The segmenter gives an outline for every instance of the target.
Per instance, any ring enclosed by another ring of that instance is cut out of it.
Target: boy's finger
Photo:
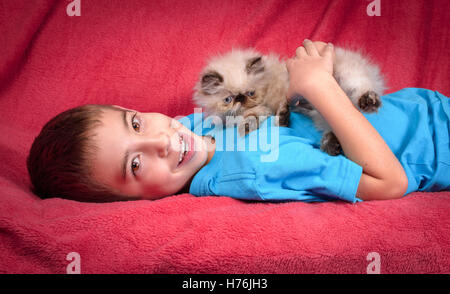
[[[305,48],[302,46],[301,46],[297,48],[296,51],[296,57],[300,57],[306,55],[307,55]]]
[[[287,71],[288,69],[288,72],[291,66],[292,60],[291,59],[287,59],[285,63]]]
[[[314,41],[313,43],[318,51],[320,55],[323,51],[324,51],[327,45],[327,43],[320,41]]]
[[[290,71],[294,66],[295,68],[295,63],[297,59],[297,57],[292,57],[294,58],[287,59],[285,63],[287,71],[290,72]]]
[[[307,39],[305,39],[303,43],[303,45],[305,48],[308,55],[313,56],[319,56],[319,54],[316,47],[315,46],[313,42]]]
[[[324,50],[324,51],[322,55],[323,56],[333,56],[333,53],[334,47],[332,43],[328,43]]]

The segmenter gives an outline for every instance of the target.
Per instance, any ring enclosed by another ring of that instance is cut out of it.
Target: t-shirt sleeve
[[[291,142],[287,142],[280,147],[277,160],[272,162],[262,162],[257,170],[256,188],[262,200],[277,201],[291,200],[312,201],[329,200],[335,198],[354,203],[361,200],[355,197],[362,173],[362,167],[353,162],[342,155],[336,156],[331,156],[308,144],[302,144],[300,139],[293,138]]]

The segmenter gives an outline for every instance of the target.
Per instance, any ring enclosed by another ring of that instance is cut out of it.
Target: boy
[[[291,114],[290,128],[274,127],[271,118],[265,121],[258,130],[243,138],[233,138],[233,145],[268,136],[268,130],[277,130],[278,144],[269,148],[279,156],[268,162],[260,161],[264,150],[248,151],[221,151],[227,135],[222,128],[214,128],[211,133],[197,127],[200,120],[190,117],[181,122],[157,113],[140,113],[115,106],[101,106],[89,105],[70,110],[57,116],[45,126],[33,144],[27,163],[35,193],[43,197],[61,197],[84,201],[108,201],[138,199],[156,199],[182,192],[189,192],[195,195],[222,195],[243,199],[281,201],[291,200],[318,201],[341,199],[351,202],[362,200],[395,199],[413,191],[434,191],[450,189],[449,119],[450,115],[450,101],[438,93],[420,89],[407,89],[385,96],[379,114],[363,115],[353,105],[333,77],[332,44],[326,46],[306,40],[297,50],[295,57],[286,63],[291,80],[289,94],[301,94],[324,116],[340,142],[345,156],[328,156],[317,148],[318,133],[313,130],[309,120],[299,114]]]

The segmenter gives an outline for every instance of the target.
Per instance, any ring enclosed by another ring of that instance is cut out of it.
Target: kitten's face
[[[204,69],[200,79],[195,88],[194,101],[204,109],[207,115],[234,116],[241,115],[245,109],[248,109],[262,103],[266,91],[267,85],[264,81],[264,57],[258,53],[251,50],[235,50],[223,56],[213,59]]]

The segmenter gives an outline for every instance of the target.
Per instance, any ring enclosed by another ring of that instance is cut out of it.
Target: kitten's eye
[[[133,116],[131,120],[131,124],[133,129],[137,132],[141,131],[140,130],[140,123],[138,119],[136,118],[137,112],[133,115]]]
[[[140,162],[139,157],[135,157],[132,162],[131,165],[131,171],[133,175],[137,175],[134,173],[139,169],[140,165]]]
[[[233,96],[229,96],[225,98],[224,99],[223,101],[227,104],[231,103],[233,99]]]
[[[249,97],[250,97],[254,96],[255,92],[256,91],[248,91],[248,93],[247,91],[245,95]]]

